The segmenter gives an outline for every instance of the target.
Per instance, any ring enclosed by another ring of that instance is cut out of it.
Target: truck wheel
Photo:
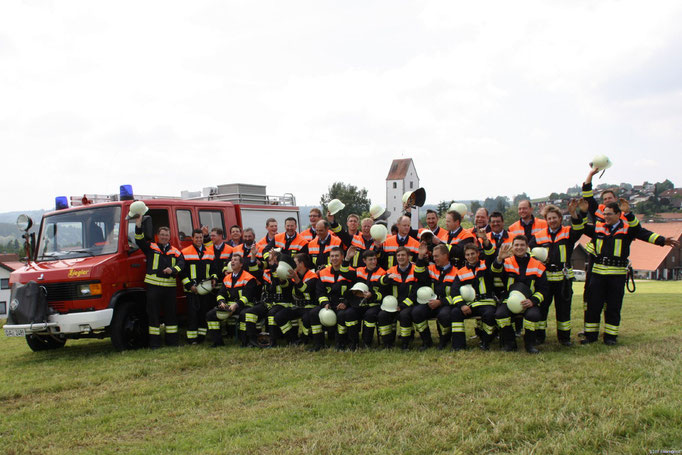
[[[118,351],[137,349],[148,346],[148,328],[147,317],[143,306],[133,301],[125,301],[116,306],[112,320],[111,327],[111,340],[114,348]]]
[[[27,343],[31,350],[35,352],[57,349],[62,347],[66,344],[66,339],[62,339],[49,335],[42,336],[33,334],[29,334],[31,335],[26,335],[26,339]]]

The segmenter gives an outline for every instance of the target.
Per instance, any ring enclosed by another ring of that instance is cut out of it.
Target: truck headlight
[[[84,284],[77,287],[77,293],[79,297],[84,297],[97,296],[102,294],[101,285],[100,283],[92,283],[88,284]]]

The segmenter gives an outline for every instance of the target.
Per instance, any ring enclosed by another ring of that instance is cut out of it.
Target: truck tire
[[[111,327],[111,340],[114,347],[117,351],[131,350],[146,347],[148,344],[148,326],[146,313],[144,307],[133,301],[125,301],[116,306],[112,320]]]
[[[31,350],[37,352],[56,349],[61,348],[65,345],[67,339],[61,339],[54,336],[48,335],[43,336],[39,335],[31,334],[26,336],[27,343]]]

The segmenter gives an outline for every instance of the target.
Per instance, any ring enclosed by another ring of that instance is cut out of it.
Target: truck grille
[[[48,302],[73,300],[77,298],[77,294],[76,289],[77,285],[82,283],[51,283],[43,285],[45,289],[47,294],[47,298]]]

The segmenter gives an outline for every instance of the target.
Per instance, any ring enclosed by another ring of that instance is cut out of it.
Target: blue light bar
[[[121,201],[126,200],[132,200],[134,199],[132,185],[121,185],[120,188],[120,199]]]
[[[56,210],[60,210],[68,208],[68,198],[65,196],[59,196],[55,198],[55,204]]]

